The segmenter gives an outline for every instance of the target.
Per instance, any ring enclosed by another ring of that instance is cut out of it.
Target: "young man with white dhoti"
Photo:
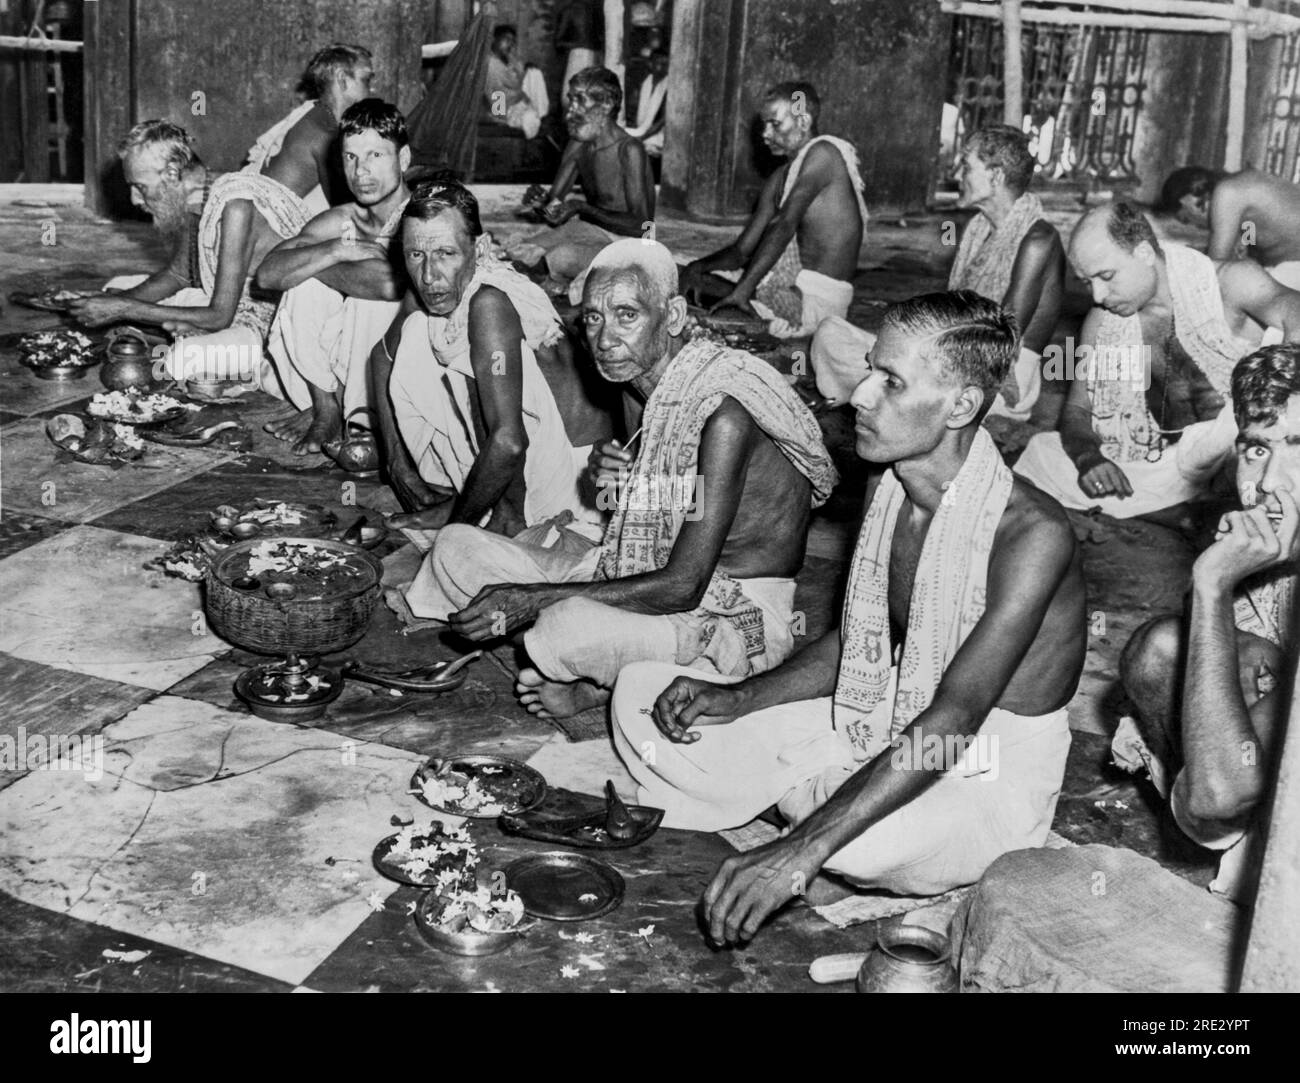
[[[1040,199],[1028,191],[1036,163],[1028,148],[1028,137],[1013,126],[992,125],[973,134],[962,158],[960,205],[978,210],[962,235],[948,281],[948,290],[970,289],[1000,304],[1015,317],[1022,332],[1019,357],[987,415],[1027,421],[1041,392],[1041,353],[1053,335],[1062,303],[1065,255],[1057,230],[1045,217]],[[835,406],[847,402],[865,370],[865,356],[876,336],[839,318],[828,318],[818,327],[809,353],[820,393]]]
[[[307,222],[302,200],[279,182],[262,175],[240,172],[214,176],[203,167],[185,130],[160,119],[137,123],[117,148],[135,205],[154,216],[161,230],[179,238],[172,263],[127,292],[87,296],[69,307],[81,323],[94,327],[121,322],[160,325],[177,339],[161,358],[163,371],[174,379],[220,379],[238,381],[277,392],[273,370],[262,354],[275,303],[251,298],[249,288],[264,257],[281,241],[297,234]],[[197,231],[189,233],[186,216],[198,214]],[[189,274],[180,271],[180,256],[188,256]]]
[[[730,306],[751,312],[768,321],[768,332],[779,338],[809,336],[825,317],[846,317],[853,296],[852,283],[868,217],[856,148],[841,138],[816,133],[821,101],[811,83],[780,83],[769,91],[760,109],[763,141],[771,152],[789,160],[766,181],[747,226],[732,244],[685,267],[681,280],[686,296],[715,301],[711,311]]]
[[[370,97],[373,74],[371,51],[359,45],[333,44],[318,51],[308,62],[303,81],[315,96],[301,104],[260,136],[248,152],[245,170],[273,178],[303,199],[309,217],[323,213],[334,202],[345,200],[345,180],[340,169],[337,143],[342,115],[355,103]]]
[[[1100,511],[1119,518],[1142,516],[1203,498],[1214,474],[1229,460],[1237,430],[1228,400],[1232,368],[1267,338],[1300,339],[1300,295],[1280,285],[1255,264],[1244,260],[1220,264],[1184,246],[1160,243],[1145,216],[1129,202],[1120,202],[1091,209],[1075,227],[1068,254],[1079,276],[1090,285],[1095,306],[1084,320],[1079,343],[1066,351],[1067,376],[1072,380],[1057,432],[1039,434],[1029,442],[1014,469],[1070,509]]]
[[[655,660],[734,678],[764,671],[784,660],[793,647],[794,576],[801,565],[811,509],[825,501],[837,479],[814,418],[774,368],[748,354],[685,338],[686,302],[677,292],[677,270],[670,252],[657,242],[628,239],[611,244],[593,261],[584,291],[583,319],[595,363],[605,379],[626,385],[645,405],[637,453],[608,441],[591,455],[591,474],[614,511],[602,544],[583,553],[558,554],[463,527],[445,531],[428,566],[453,630],[473,640],[492,639],[527,627],[523,641],[532,665],[521,672],[517,690],[529,711],[559,718],[603,706],[620,668],[634,661]]]
[[[316,453],[344,436],[345,418],[372,427],[366,365],[371,350],[391,325],[406,285],[393,257],[397,228],[409,194],[402,177],[411,160],[405,121],[397,107],[373,97],[349,107],[339,126],[345,176],[356,201],[329,209],[311,220],[298,236],[278,245],[262,263],[257,276],[260,287],[284,291],[267,344],[280,381],[296,412],[265,427],[280,439],[293,442],[294,454]]]
[[[370,355],[370,376],[387,472],[407,512],[390,518],[390,526],[407,530],[424,548],[436,543],[438,532],[449,523],[470,523],[511,537],[530,526],[600,537],[601,514],[578,488],[592,445],[612,432],[612,423],[585,400],[556,311],[538,286],[491,254],[490,238],[483,232],[474,195],[456,181],[431,180],[416,186],[402,215],[400,234],[405,269],[413,288],[415,311],[404,308]],[[423,572],[406,596],[415,617],[432,616],[423,600]]]
[[[517,30],[512,24],[499,24],[494,28],[491,48],[487,62],[484,92],[487,115],[492,121],[523,132],[526,139],[534,139],[539,133],[542,120],[550,111],[549,97],[541,70],[535,65],[525,65],[517,55]]]
[[[704,922],[715,943],[752,939],[767,916],[805,891],[822,871],[859,886],[929,896],[975,881],[994,858],[1010,850],[1042,845],[1050,828],[1070,742],[1066,708],[1079,680],[1086,649],[1084,582],[1075,537],[1059,505],[1010,474],[980,421],[1017,353],[1017,328],[996,303],[966,291],[919,296],[888,309],[864,379],[855,392],[857,453],[871,463],[891,464],[871,494],[851,566],[841,625],[772,671],[727,685],[662,664],[629,666],[618,679],[612,705],[616,749],[639,784],[639,799],[666,810],[664,826],[711,831],[740,826],[774,805],[791,828],[781,839],[724,861],[704,893]]]

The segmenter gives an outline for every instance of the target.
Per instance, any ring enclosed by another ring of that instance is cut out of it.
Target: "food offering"
[[[46,434],[59,450],[54,457],[56,462],[74,461],[94,465],[106,465],[116,469],[128,462],[139,459],[144,453],[145,445],[131,426],[87,418],[74,414],[58,414],[46,423]]]
[[[144,393],[134,388],[97,393],[87,407],[87,412],[93,417],[135,426],[146,426],[159,425],[176,419],[200,408],[196,405],[188,404],[170,395],[159,393]]]
[[[39,311],[58,312],[67,312],[73,302],[92,296],[93,292],[54,288],[50,288],[37,292],[15,291],[9,295],[10,302]]]
[[[413,822],[395,834],[384,839],[376,846],[372,859],[377,870],[386,877],[408,885],[435,889],[441,892],[475,891],[477,887],[475,878],[480,859],[479,853],[466,825],[451,828],[441,820],[433,819],[424,828]]]
[[[355,555],[336,546],[330,547],[299,539],[269,539],[252,546],[236,556],[225,569],[236,589],[250,591],[259,589],[274,601],[320,601],[351,593],[374,578],[373,561],[353,559]]]
[[[50,380],[69,380],[82,378],[88,370],[100,362],[100,355],[91,339],[78,331],[44,331],[25,335],[18,342],[20,363],[32,370],[38,378]]]
[[[411,792],[431,808],[457,816],[492,820],[504,814],[515,814],[533,807],[545,798],[547,785],[540,773],[520,762],[503,757],[488,755],[468,755],[449,759],[434,758],[416,770],[411,783]]]

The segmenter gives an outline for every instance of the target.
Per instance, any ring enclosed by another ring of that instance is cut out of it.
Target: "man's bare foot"
[[[313,421],[313,413],[309,411],[296,411],[283,417],[273,419],[264,425],[264,430],[282,441],[297,440],[307,431]]]
[[[611,691],[588,681],[564,682],[549,681],[535,668],[529,667],[521,670],[515,689],[521,703],[529,712],[541,718],[565,718],[573,716],[583,710],[609,702]]]
[[[341,439],[342,419],[337,411],[329,411],[323,412],[313,411],[313,420],[305,432],[292,448],[293,454],[300,456],[321,453],[325,445],[337,442]]]
[[[385,524],[390,530],[415,529],[438,530],[447,524],[453,501],[448,500],[414,512],[393,514],[385,517]]]

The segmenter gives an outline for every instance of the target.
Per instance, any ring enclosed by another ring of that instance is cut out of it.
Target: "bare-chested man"
[[[413,288],[392,326],[370,354],[371,387],[388,477],[407,512],[390,518],[392,527],[415,531],[418,540],[429,543],[448,522],[483,525],[511,537],[530,526],[600,537],[602,516],[578,488],[592,445],[612,434],[612,421],[587,398],[554,306],[538,286],[493,255],[472,192],[454,180],[431,179],[416,186],[401,217],[400,234],[405,269]],[[417,617],[439,616],[428,608],[423,571],[406,595]]]
[[[767,180],[748,224],[734,243],[685,267],[682,280],[683,291],[697,301],[716,300],[712,308],[736,307],[769,320],[769,331],[780,338],[811,335],[822,318],[846,316],[852,297],[852,281],[868,215],[856,150],[848,141],[817,133],[820,100],[812,84],[791,82],[778,84],[769,91],[761,107],[762,139],[772,153],[790,159]]]
[[[315,97],[301,105],[261,136],[249,151],[247,168],[279,181],[305,201],[309,214],[320,214],[332,204],[348,200],[349,192],[339,163],[338,142],[340,118],[355,103],[371,96],[373,73],[371,52],[362,46],[335,43],[320,50],[309,60],[303,81]]]
[[[1056,228],[1046,219],[1040,199],[1028,191],[1036,166],[1025,134],[1010,125],[993,125],[976,132],[969,140],[961,162],[960,204],[978,212],[963,234],[949,277],[948,290],[969,289],[999,303],[1016,318],[1022,333],[1019,359],[990,409],[989,415],[1028,420],[1041,392],[1041,354],[1053,336],[1062,301],[1065,252]],[[839,318],[829,318],[817,327],[810,353],[819,392],[834,406],[847,402],[864,371],[865,358],[876,336]]]
[[[121,141],[118,151],[134,203],[155,217],[164,231],[177,237],[177,251],[169,265],[128,292],[87,297],[70,307],[76,319],[92,327],[124,321],[161,326],[179,338],[163,360],[167,374],[178,379],[231,379],[273,388],[271,366],[263,364],[262,352],[275,304],[250,297],[249,286],[264,257],[280,242],[299,233],[307,221],[301,199],[268,177],[242,172],[213,176],[201,163],[185,130],[160,119],[137,124]],[[196,235],[174,225],[189,213],[199,215]],[[191,265],[184,273],[180,266],[182,257]],[[186,249],[187,237],[195,237],[193,248]]]
[[[642,142],[628,134],[617,122],[622,102],[622,88],[613,72],[595,66],[577,73],[571,79],[564,119],[570,136],[555,179],[549,190],[534,185],[525,195],[524,204],[540,212],[551,229],[527,238],[507,249],[511,258],[532,266],[544,259],[553,281],[547,285],[555,293],[579,276],[603,247],[620,236],[639,237],[647,233],[655,211],[655,194],[651,167]],[[584,199],[567,199],[576,181],[581,181]]]
[[[390,254],[409,192],[402,178],[411,158],[405,121],[397,107],[373,97],[354,104],[343,115],[340,132],[344,171],[355,201],[334,207],[314,218],[298,236],[279,245],[264,260],[257,274],[259,286],[284,292],[268,344],[280,380],[297,410],[288,417],[268,423],[267,430],[283,440],[292,440],[294,454],[316,453],[341,437],[345,416],[370,428],[368,383],[365,367],[370,351],[391,325],[406,283]]]
[[[735,678],[769,669],[790,654],[794,577],[802,563],[810,509],[827,499],[836,477],[815,419],[774,369],[748,354],[685,338],[686,302],[677,292],[677,270],[670,252],[658,242],[626,239],[610,245],[593,262],[585,287],[582,318],[595,362],[605,379],[627,385],[645,407],[637,452],[607,441],[590,455],[592,478],[614,512],[602,544],[582,554],[560,554],[463,527],[444,531],[432,557],[434,578],[452,607],[450,627],[472,640],[487,640],[528,628],[523,640],[532,665],[521,672],[517,690],[530,712],[562,718],[604,703],[622,666],[651,659]]]
[[[1190,165],[1172,172],[1163,185],[1156,213],[1176,216],[1181,222],[1209,229],[1208,256],[1217,261],[1249,258],[1264,266],[1277,280],[1292,289],[1300,289],[1300,186],[1250,167],[1234,174]]]
[[[872,492],[852,563],[842,623],[778,669],[725,686],[665,665],[634,665],[620,675],[613,699],[614,741],[645,803],[666,808],[665,826],[709,831],[741,826],[774,804],[792,828],[781,839],[724,861],[704,893],[704,923],[716,944],[752,939],[767,916],[802,893],[823,870],[859,886],[927,896],[976,881],[990,862],[1006,851],[1042,845],[1050,828],[1070,742],[1066,708],[1079,680],[1086,649],[1084,584],[1075,537],[1059,505],[1009,472],[980,421],[1017,354],[1017,328],[996,303],[965,291],[921,296],[890,307],[872,351],[868,375],[855,391],[857,454],[871,463],[892,464]]]
[[[1030,441],[1014,469],[1067,507],[1082,510],[1095,508],[1119,518],[1146,516],[1204,497],[1208,482],[1230,457],[1237,432],[1231,409],[1224,408],[1235,363],[1262,343],[1266,330],[1289,341],[1300,338],[1300,294],[1284,288],[1250,260],[1217,264],[1185,246],[1160,243],[1146,218],[1134,205],[1123,201],[1094,208],[1079,221],[1070,240],[1069,257],[1081,279],[1089,284],[1095,306],[1086,317],[1078,344],[1069,344],[1067,375],[1072,381],[1057,432],[1039,434]]]

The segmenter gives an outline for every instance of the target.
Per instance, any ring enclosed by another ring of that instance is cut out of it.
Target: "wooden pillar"
[[[1024,108],[1022,57],[1022,17],[1020,0],[1002,0],[1002,19],[1004,38],[1004,123],[1019,129],[1023,126]]]
[[[129,193],[117,165],[115,144],[136,121],[134,83],[132,76],[134,41],[131,0],[98,0],[84,5],[83,41],[84,87],[84,202],[87,207],[100,216],[130,212]]]
[[[1244,22],[1235,22],[1230,31],[1230,49],[1229,98],[1224,159],[1224,168],[1230,172],[1242,169],[1245,134],[1246,99],[1248,73],[1248,44],[1247,27]],[[1247,0],[1234,0],[1234,6],[1244,10],[1247,6]]]

